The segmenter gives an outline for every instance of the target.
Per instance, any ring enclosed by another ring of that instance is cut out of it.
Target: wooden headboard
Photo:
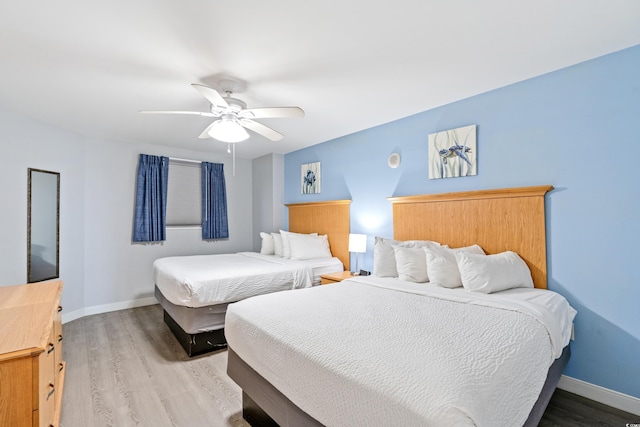
[[[388,198],[393,206],[394,240],[432,240],[454,247],[468,246],[474,244],[480,245],[488,255],[510,250],[518,253],[529,266],[535,286],[539,288],[547,288],[545,211],[544,202],[546,192],[553,189],[552,185],[531,187],[513,188]]]
[[[289,231],[300,233],[311,233],[315,232],[328,235],[331,251],[333,255],[341,260],[346,271],[350,270],[350,255],[348,249],[348,241],[350,229],[350,206],[351,200],[336,200],[334,201],[327,201],[291,204],[286,204],[289,211]]]

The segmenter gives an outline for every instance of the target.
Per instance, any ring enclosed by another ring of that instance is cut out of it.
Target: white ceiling
[[[0,8],[0,106],[78,133],[100,139],[145,142],[222,153],[228,147],[219,141],[196,139],[212,119],[195,116],[142,115],[137,110],[207,110],[208,102],[189,85],[196,82],[213,85],[223,76],[233,77],[247,84],[244,92],[235,95],[251,108],[298,105],[307,112],[304,119],[265,119],[260,121],[285,134],[284,140],[275,143],[255,134],[237,146],[237,156],[251,159],[272,152],[285,153],[358,131],[638,44],[640,44],[640,0],[541,0],[524,2],[509,0],[398,0],[390,1],[340,0],[306,1],[282,0],[107,0],[4,1]]]

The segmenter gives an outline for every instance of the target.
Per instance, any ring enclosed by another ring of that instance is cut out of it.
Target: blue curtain
[[[229,237],[227,211],[226,188],[223,165],[215,163],[202,162],[202,236],[203,240],[219,239],[224,239]]]
[[[166,226],[166,214],[168,179],[169,157],[164,157],[140,154],[137,177],[133,238],[133,242],[146,242],[163,241],[167,238],[165,232]]]

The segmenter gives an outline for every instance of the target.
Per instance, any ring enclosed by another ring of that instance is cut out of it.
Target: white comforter
[[[361,425],[374,426],[406,425],[423,426],[516,426],[524,423],[542,388],[549,367],[568,342],[575,312],[561,296],[550,291],[518,289],[494,295],[473,295],[461,289],[447,289],[383,278],[359,278],[332,285],[257,297],[230,305],[227,312],[225,333],[229,346],[246,362],[304,411],[327,426]]]
[[[303,288],[312,286],[312,270],[308,263],[250,252],[239,252],[241,253],[192,256],[168,257],[156,260],[153,265],[153,272],[155,283],[164,296],[173,304],[191,307],[199,307],[237,301],[253,296],[271,292]]]

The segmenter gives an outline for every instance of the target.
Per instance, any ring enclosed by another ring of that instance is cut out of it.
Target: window
[[[170,159],[169,163],[168,186],[166,221],[167,226],[196,226],[201,227],[202,223],[202,216],[201,169],[201,163]]]

